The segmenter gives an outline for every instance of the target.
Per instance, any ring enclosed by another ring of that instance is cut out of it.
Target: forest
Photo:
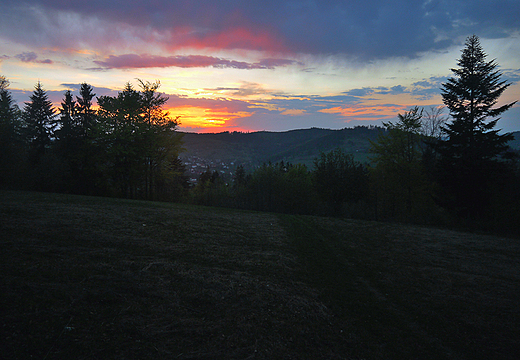
[[[440,90],[445,107],[425,109],[414,107],[396,116],[396,120],[384,123],[378,138],[371,142],[370,162],[362,163],[339,148],[316,156],[311,167],[286,162],[266,163],[247,172],[242,164],[236,164],[232,181],[224,180],[218,172],[208,170],[202,174],[195,185],[189,183],[184,165],[178,157],[182,152],[182,134],[178,130],[179,119],[163,110],[168,98],[159,92],[160,82],[138,81],[137,87],[129,83],[115,96],[96,96],[91,85],[83,82],[77,96],[66,90],[59,110],[53,107],[42,84],[38,82],[29,100],[22,109],[17,106],[9,90],[9,79],[0,76],[0,188],[178,202],[272,212],[307,214],[437,225],[520,236],[520,169],[519,154],[507,145],[514,137],[497,129],[500,116],[517,102],[498,106],[498,100],[510,84],[502,76],[495,61],[488,61],[477,36],[467,39],[456,69]]]

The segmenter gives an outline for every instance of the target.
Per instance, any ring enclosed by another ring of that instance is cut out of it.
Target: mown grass
[[[8,359],[116,359],[468,359],[483,358],[517,359],[520,352],[520,244],[518,240],[402,225],[313,217],[281,215],[169,204],[24,192],[0,192],[0,313],[1,357]]]

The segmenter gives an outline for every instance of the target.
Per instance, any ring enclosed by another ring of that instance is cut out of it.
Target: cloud
[[[257,95],[275,95],[273,90],[271,90],[264,88],[264,85],[254,82],[241,81],[240,86],[236,87],[227,87],[207,88],[203,90],[214,93],[218,93],[226,96],[230,96],[242,98],[243,97],[249,97]]]
[[[67,48],[77,46],[103,47],[107,50],[116,48],[137,50],[143,46],[159,46],[173,53],[185,48],[204,49],[253,50],[261,52],[322,55],[341,54],[351,58],[367,60],[401,57],[412,58],[427,51],[445,50],[454,45],[460,46],[465,37],[473,33],[486,38],[504,38],[520,31],[517,15],[520,11],[520,2],[507,0],[484,0],[476,2],[468,0],[431,0],[423,1],[399,0],[388,2],[379,0],[345,1],[340,0],[303,2],[298,0],[252,0],[245,2],[202,0],[191,2],[176,0],[137,1],[121,6],[120,2],[93,0],[83,3],[64,2],[60,0],[3,0],[2,7],[4,16],[0,25],[2,37],[28,45],[52,48]]]
[[[25,52],[14,56],[16,58],[23,62],[28,63],[34,63],[51,64],[54,62],[53,61],[49,59],[41,60],[37,60],[38,56],[35,52]]]
[[[302,109],[287,109],[282,112],[281,111],[281,115],[294,116],[302,115],[306,114],[307,111]]]
[[[343,117],[349,118],[349,120],[378,120],[395,118],[399,112],[405,111],[406,106],[394,104],[382,104],[380,105],[358,105],[340,106],[319,110],[319,112],[327,114],[337,114]]]
[[[353,89],[342,93],[344,94],[357,97],[362,97],[372,95],[374,92],[373,88],[365,87],[363,88],[357,89]]]
[[[278,66],[285,66],[297,63],[293,60],[281,59],[264,59],[256,63],[251,63],[240,61],[230,60],[217,57],[200,55],[170,56],[160,56],[144,54],[139,55],[135,54],[125,54],[123,55],[111,55],[104,60],[98,60],[93,62],[104,68],[111,69],[150,68],[157,67],[161,68],[168,67],[193,68],[198,67],[230,68],[241,69],[272,69]]]
[[[191,98],[175,94],[165,94],[169,99],[166,105],[171,108],[190,107],[196,108],[211,109],[217,112],[245,112],[252,111],[248,102],[233,99],[221,98],[214,99],[210,98]]]
[[[97,97],[102,96],[117,96],[118,91],[110,88],[95,86],[91,85],[93,92]],[[66,89],[79,92],[79,91],[81,87],[82,83],[63,83],[59,85],[65,88]]]
[[[411,85],[410,94],[420,100],[428,100],[432,98],[441,94],[441,90],[442,84],[447,81],[447,77],[431,77],[431,78],[416,82]]]
[[[511,84],[515,84],[519,82],[520,82],[520,69],[513,70],[509,69],[502,72],[503,77],[502,78],[508,82],[510,82]]]
[[[352,89],[342,93],[354,97],[364,97],[376,95],[397,95],[402,94],[408,92],[408,91],[403,85],[397,85],[389,88],[387,87],[378,87],[374,88],[370,87],[366,87],[358,89]]]

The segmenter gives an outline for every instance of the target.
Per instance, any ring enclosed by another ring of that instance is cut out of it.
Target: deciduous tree
[[[396,123],[389,122],[384,124],[386,131],[381,133],[377,141],[371,143],[372,160],[375,165],[371,172],[371,181],[377,216],[401,220],[423,220],[424,208],[429,203],[430,184],[427,180],[422,162],[422,154],[421,147],[424,136],[422,132],[423,127],[422,118],[423,112],[417,106],[402,115],[398,113],[398,119]]]
[[[124,89],[116,97],[104,96],[98,98],[99,109],[98,114],[100,122],[98,133],[100,137],[99,143],[108,149],[108,157],[106,163],[114,183],[119,186],[119,195],[127,197],[141,197],[152,199],[157,197],[156,190],[166,193],[170,187],[181,185],[177,182],[182,178],[183,166],[178,160],[178,155],[181,149],[181,136],[175,131],[178,124],[178,118],[173,118],[162,108],[168,99],[157,92],[160,82],[152,83],[140,81],[141,91],[135,90],[131,84],[127,83]]]

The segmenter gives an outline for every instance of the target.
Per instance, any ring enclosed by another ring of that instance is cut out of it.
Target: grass
[[[0,192],[0,329],[2,357],[8,359],[116,359],[470,359],[483,358],[516,359],[520,353],[520,244],[519,240],[403,225],[327,218],[282,215],[170,204],[23,192]]]

